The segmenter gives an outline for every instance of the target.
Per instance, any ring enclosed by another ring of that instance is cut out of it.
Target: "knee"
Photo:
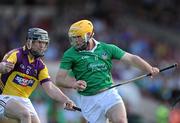
[[[30,119],[31,117],[31,115],[30,111],[26,110],[28,109],[23,109],[20,113],[20,120],[21,118]]]
[[[116,123],[127,123],[127,118],[125,117],[118,117],[112,120],[114,121],[111,122]]]
[[[32,123],[40,123],[40,120],[38,116],[34,115],[31,116]]]

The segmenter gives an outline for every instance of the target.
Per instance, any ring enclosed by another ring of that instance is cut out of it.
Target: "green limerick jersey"
[[[61,60],[60,68],[68,70],[72,70],[73,73],[77,81],[78,80],[83,80],[87,82],[87,88],[83,91],[79,91],[80,94],[87,96],[96,94],[99,90],[109,87],[113,84],[112,75],[111,76],[112,63],[112,59],[121,59],[122,57],[125,53],[126,52],[116,46],[111,44],[107,44],[102,42],[99,42],[95,41],[97,45],[96,49],[92,52],[88,51],[81,51],[79,52],[77,51],[72,47],[65,52],[64,55]]]

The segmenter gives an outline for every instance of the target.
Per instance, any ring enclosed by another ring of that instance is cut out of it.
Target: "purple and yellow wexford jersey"
[[[14,69],[8,73],[4,74],[0,74],[0,93],[6,95],[10,95],[17,96],[21,97],[28,98],[37,86],[37,85],[50,81],[50,77],[48,73],[48,70],[46,66],[42,61],[40,58],[35,59],[31,59],[29,55],[27,54],[29,53],[27,49],[24,47],[16,49],[15,49],[9,52],[4,56],[3,61],[10,62],[14,63],[15,65]]]

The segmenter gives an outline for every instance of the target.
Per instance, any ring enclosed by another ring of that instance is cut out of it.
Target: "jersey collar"
[[[93,38],[92,40],[94,41],[95,45],[93,49],[89,50],[84,50],[78,52],[94,52],[98,45],[99,44],[101,43],[99,42]]]
[[[93,40],[95,44],[94,48],[88,51],[93,52],[94,52],[94,51],[97,47],[99,43],[100,45],[100,42],[99,42],[93,38]]]

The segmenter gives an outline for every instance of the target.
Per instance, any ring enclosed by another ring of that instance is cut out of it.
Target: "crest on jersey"
[[[106,60],[108,57],[106,52],[103,52],[102,55],[102,59]]]
[[[26,67],[22,64],[20,64],[20,68],[24,70],[25,68]]]

